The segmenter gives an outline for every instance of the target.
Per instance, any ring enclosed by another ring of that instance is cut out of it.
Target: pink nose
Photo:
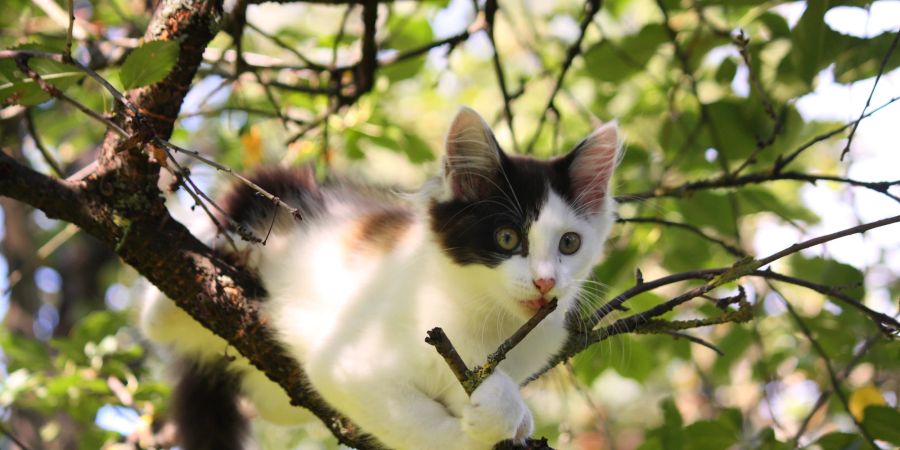
[[[542,295],[545,294],[555,286],[555,278],[540,278],[533,280],[534,285],[539,291]]]

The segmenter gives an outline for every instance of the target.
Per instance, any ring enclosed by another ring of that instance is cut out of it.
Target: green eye
[[[495,241],[500,248],[506,251],[514,251],[519,246],[520,240],[519,232],[511,227],[506,226],[498,228],[495,232]]]
[[[581,239],[580,235],[574,232],[566,232],[561,238],[559,244],[559,248],[560,252],[566,255],[571,255],[578,251],[581,245]]]

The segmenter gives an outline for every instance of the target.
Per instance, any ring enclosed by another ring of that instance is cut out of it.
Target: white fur
[[[436,243],[423,208],[417,211],[412,225],[390,251],[360,255],[344,244],[364,206],[343,203],[337,198],[327,199],[329,214],[272,237],[266,247],[255,248],[253,257],[269,296],[264,305],[268,320],[291,355],[301,362],[315,388],[327,401],[391,448],[416,450],[427,449],[487,450],[503,438],[525,439],[533,430],[533,419],[519,392],[518,384],[536,371],[558,350],[566,337],[563,318],[574,305],[582,284],[599,258],[612,221],[613,202],[608,194],[594,214],[578,214],[562,199],[552,192],[528,232],[529,254],[512,256],[493,269],[477,264],[461,266],[453,262]],[[558,297],[560,306],[508,355],[496,371],[468,398],[442,358],[424,340],[427,330],[441,326],[469,367],[485,362],[486,356],[532,315],[523,302],[540,295],[532,280],[553,277],[557,284],[545,297]],[[228,344],[205,329],[159,294],[146,303],[141,322],[149,338],[170,345],[176,353],[206,358],[223,355]],[[283,423],[307,417],[288,405],[287,398],[279,388],[239,357],[233,366],[246,373],[242,388],[266,420]],[[559,238],[570,230],[581,234],[582,246],[573,256],[558,252]]]

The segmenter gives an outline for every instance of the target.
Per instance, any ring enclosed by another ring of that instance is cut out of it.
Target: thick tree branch
[[[144,149],[149,145],[165,145],[185,94],[202,59],[203,50],[216,31],[215,17],[221,13],[221,2],[209,0],[166,0],[158,7],[145,35],[146,40],[166,39],[180,42],[179,59],[172,72],[161,82],[130,92],[120,99],[120,113],[115,119],[125,135],[112,131],[107,132],[97,171],[83,181],[71,183],[52,179],[24,167],[5,154],[0,155],[0,194],[22,201],[45,211],[46,215],[75,223],[102,241],[114,247],[118,255],[201,323],[227,340],[253,364],[286,390],[293,404],[308,408],[322,420],[342,443],[361,449],[380,448],[380,444],[330,407],[309,387],[301,367],[285,353],[271,335],[254,299],[262,294],[262,289],[250,275],[228,264],[167,213],[157,186],[159,166]]]

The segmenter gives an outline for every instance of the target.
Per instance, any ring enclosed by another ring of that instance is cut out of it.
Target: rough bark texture
[[[161,82],[128,92],[126,97],[136,107],[138,114],[121,105],[114,120],[132,137],[127,139],[109,130],[104,140],[97,170],[83,181],[69,182],[51,178],[29,169],[4,152],[0,152],[0,194],[23,202],[42,210],[50,217],[73,223],[115,249],[116,253],[204,325],[229,341],[235,348],[286,390],[295,405],[306,407],[324,421],[341,442],[357,448],[379,448],[377,443],[325,403],[308,385],[301,367],[287,355],[269,334],[254,299],[263,291],[254,278],[223,260],[169,215],[157,184],[160,166],[148,154],[154,138],[166,139],[170,136],[175,119],[201,61],[203,51],[217,31],[222,12],[221,0],[165,0],[159,4],[145,35],[145,40],[173,40],[180,43],[179,58],[174,70]]]

